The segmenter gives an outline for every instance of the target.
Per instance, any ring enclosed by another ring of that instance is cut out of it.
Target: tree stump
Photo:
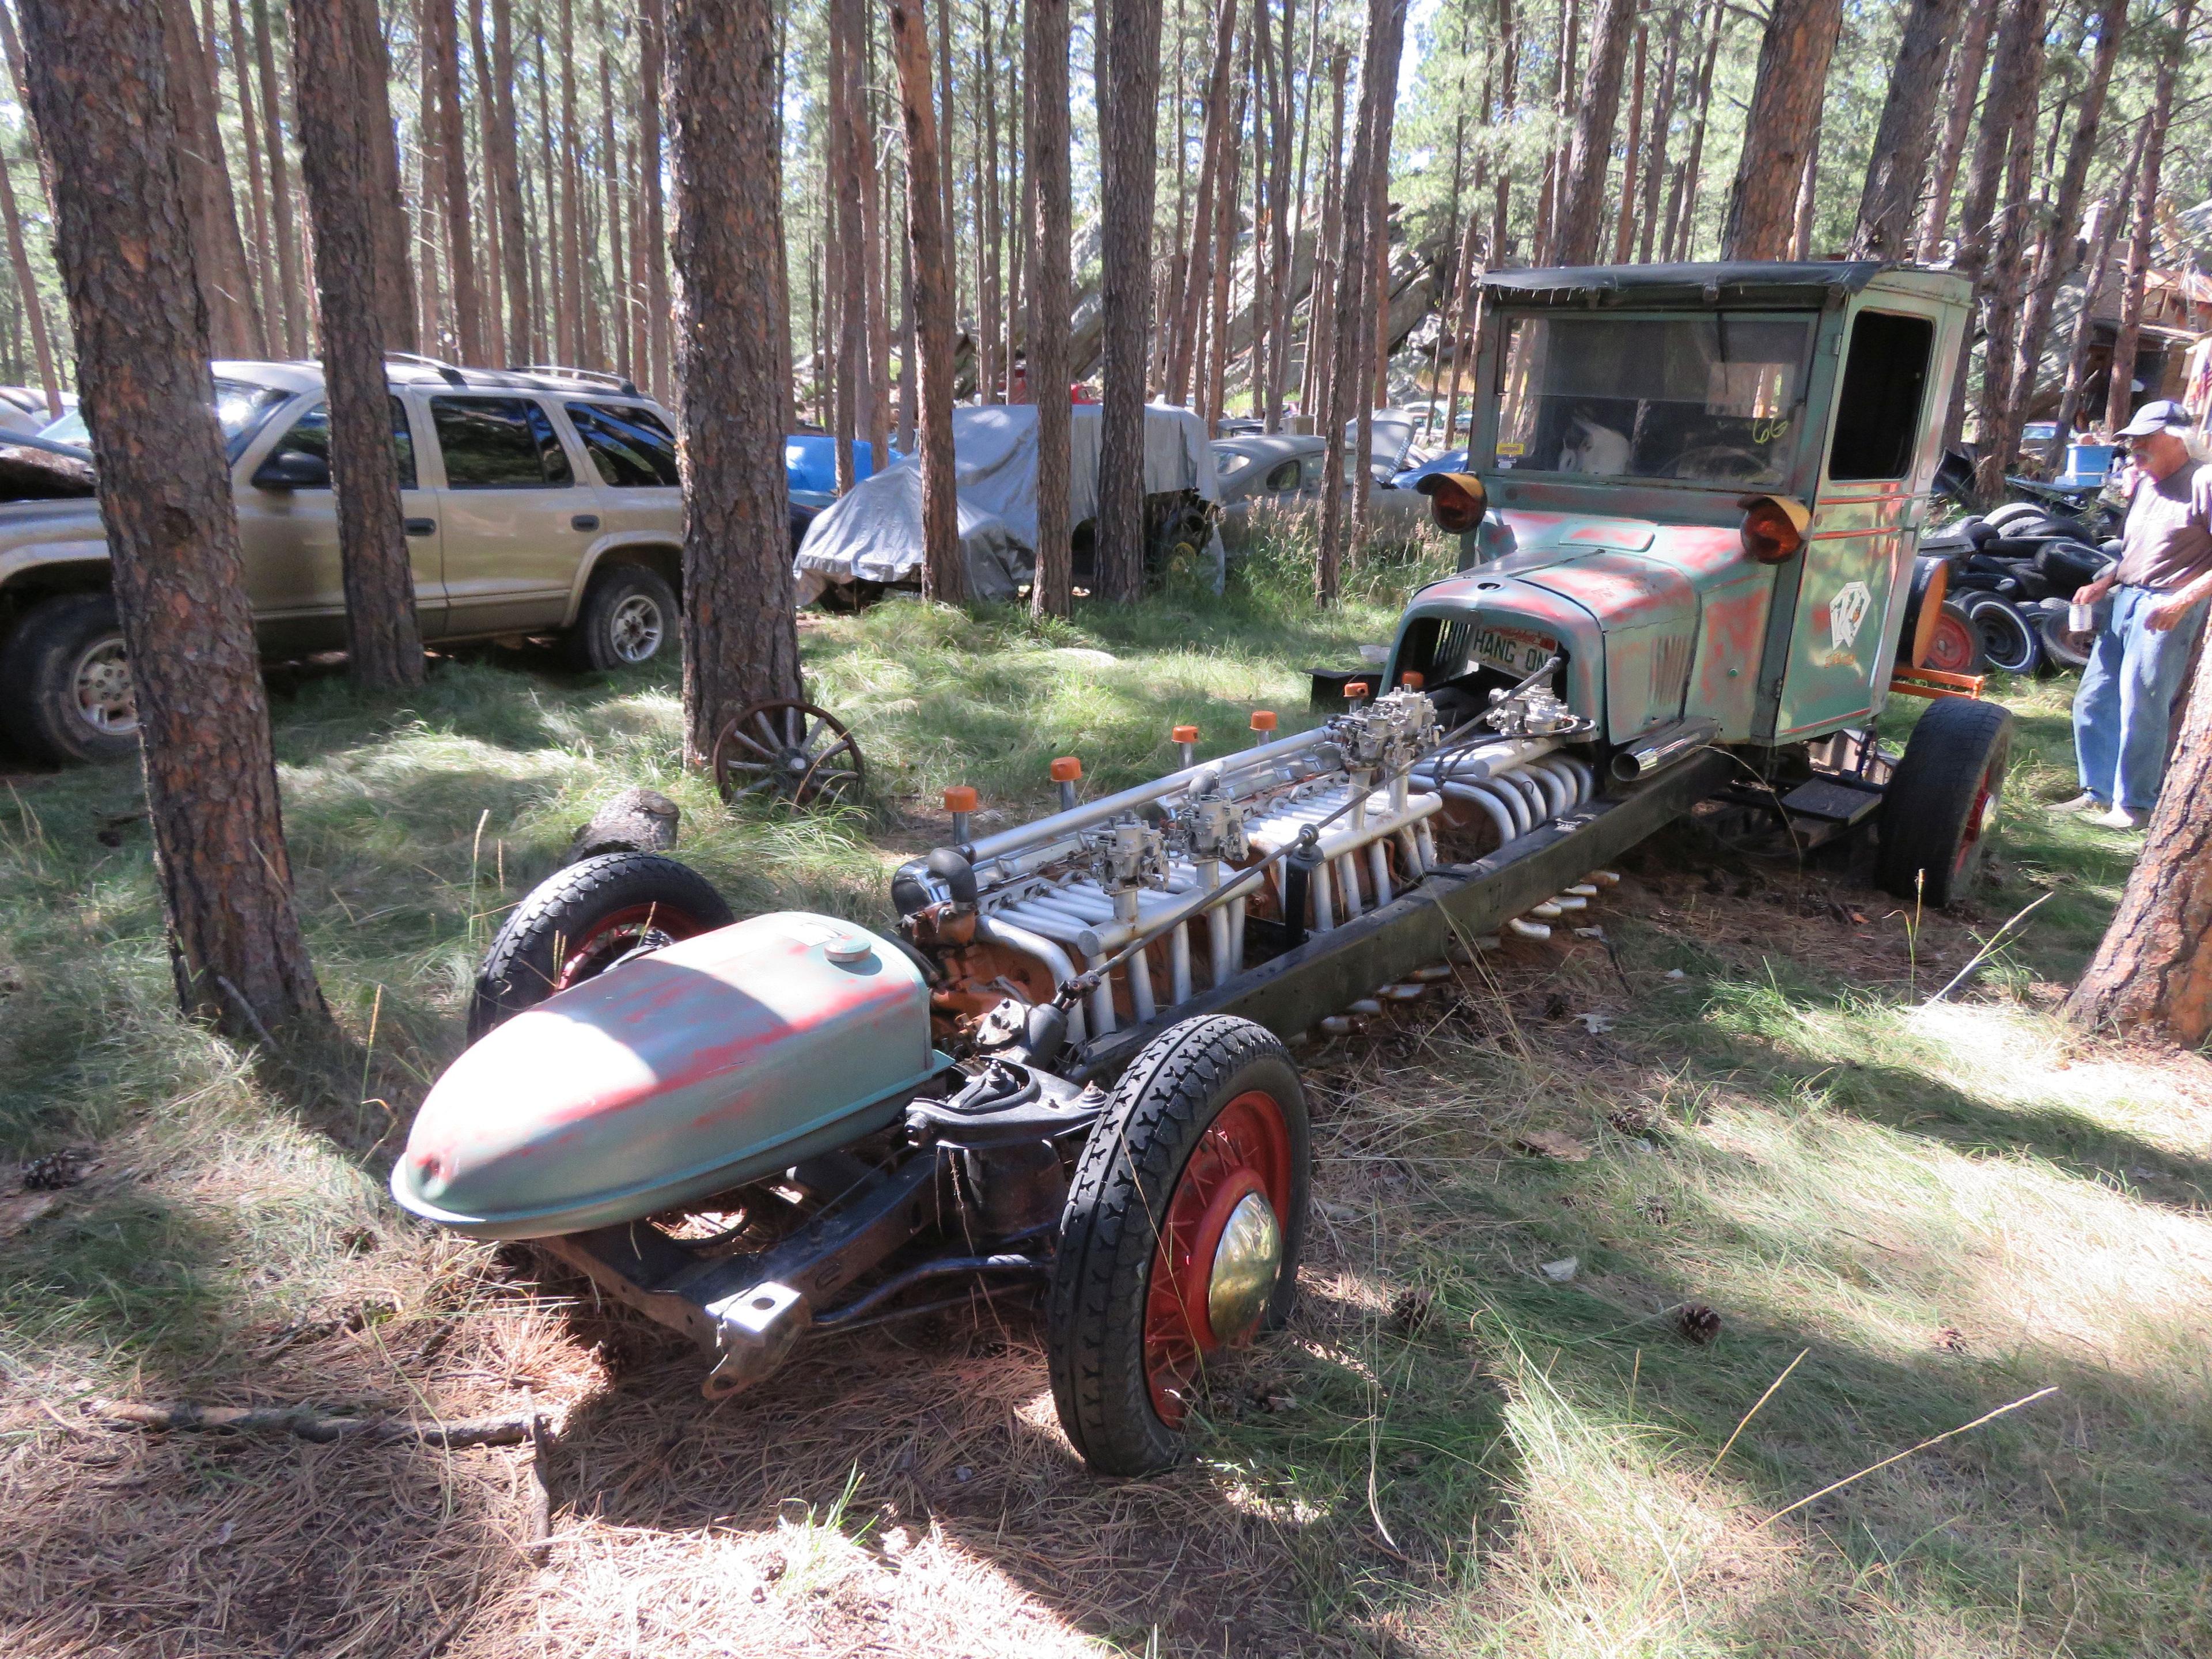
[[[665,852],[677,845],[681,811],[672,800],[658,792],[642,787],[625,790],[602,805],[589,822],[576,830],[562,861],[562,868],[598,854],[617,851]]]

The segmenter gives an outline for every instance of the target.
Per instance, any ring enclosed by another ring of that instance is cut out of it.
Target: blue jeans
[[[2124,585],[2113,590],[2071,711],[2082,792],[2141,815],[2154,806],[2165,768],[2172,709],[2206,617],[2201,605],[2170,631],[2154,631],[2147,625],[2148,612],[2168,595]]]

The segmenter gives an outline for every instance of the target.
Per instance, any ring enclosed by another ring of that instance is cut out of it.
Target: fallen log
[[[94,1400],[88,1403],[90,1412],[112,1424],[158,1431],[288,1433],[313,1442],[359,1441],[369,1443],[411,1443],[452,1449],[477,1446],[505,1446],[533,1443],[533,1414],[526,1413],[440,1421],[426,1421],[386,1417],[351,1417],[325,1414],[306,1407],[244,1408]]]

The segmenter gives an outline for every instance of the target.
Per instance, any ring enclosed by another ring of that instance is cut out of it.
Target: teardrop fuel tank
[[[894,945],[841,919],[793,912],[752,917],[620,965],[516,1016],[469,1048],[438,1080],[420,1112],[391,1182],[395,1200],[416,1214],[479,1237],[542,1237],[634,1219],[757,1179],[894,1122],[915,1091],[947,1062],[930,1047],[927,986],[919,967]]]

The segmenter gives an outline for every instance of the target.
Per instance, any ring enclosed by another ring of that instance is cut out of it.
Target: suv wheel
[[[580,671],[606,670],[639,665],[653,660],[672,644],[678,630],[678,615],[675,593],[659,575],[639,565],[620,564],[605,568],[595,576],[586,593],[575,625],[565,638],[566,653],[571,665]]]
[[[137,750],[139,725],[132,678],[112,600],[106,593],[77,593],[48,599],[21,617],[0,657],[0,721],[19,745],[37,759],[55,763],[125,759]]]

